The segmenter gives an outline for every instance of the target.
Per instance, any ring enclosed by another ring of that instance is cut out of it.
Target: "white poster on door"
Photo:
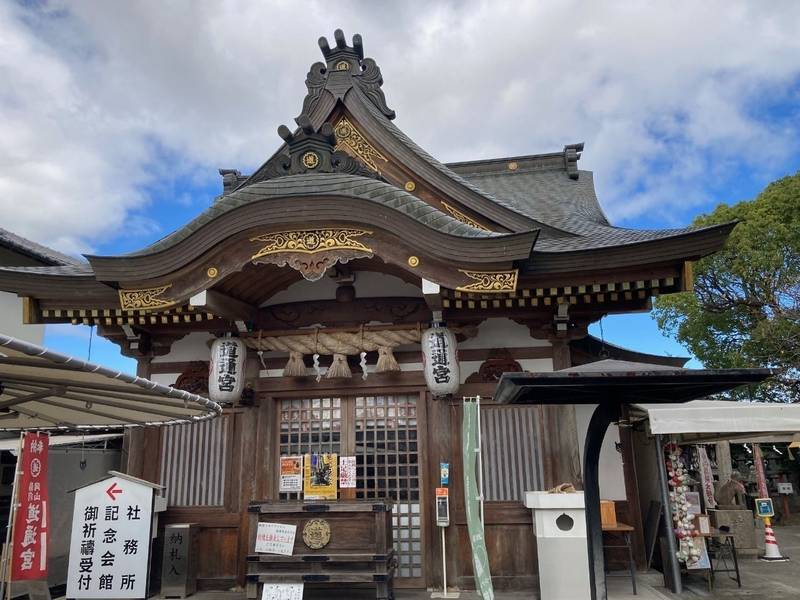
[[[67,580],[67,597],[78,599],[86,598],[101,599],[146,598],[150,543],[153,488],[121,477],[111,477],[75,491],[74,505]]]
[[[356,456],[343,456],[339,458],[339,488],[356,488]]]
[[[302,600],[304,591],[304,583],[282,584],[269,584],[265,583],[263,586],[261,600]]]

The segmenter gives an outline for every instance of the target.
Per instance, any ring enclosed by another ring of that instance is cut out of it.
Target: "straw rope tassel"
[[[338,353],[334,353],[332,363],[327,372],[326,378],[330,379],[339,378],[348,378],[352,377],[352,373],[348,364],[346,355]]]

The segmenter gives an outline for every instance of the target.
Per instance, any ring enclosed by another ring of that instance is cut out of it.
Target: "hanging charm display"
[[[430,328],[424,331],[421,336],[421,346],[425,380],[428,388],[435,397],[453,394],[458,391],[460,383],[460,372],[457,357],[457,342],[455,334],[447,328],[435,324]]]
[[[674,532],[679,542],[679,548],[677,552],[677,558],[689,567],[700,560],[702,552],[695,537],[697,534],[694,522],[695,515],[689,512],[690,507],[686,495],[689,490],[690,478],[687,465],[681,447],[676,444],[672,443],[666,446],[668,458],[666,462],[669,485],[671,489],[669,495]]]
[[[245,371],[246,346],[240,338],[227,337],[217,339],[212,343],[209,376],[209,397],[216,402],[231,402],[238,401],[241,397],[245,381]]]

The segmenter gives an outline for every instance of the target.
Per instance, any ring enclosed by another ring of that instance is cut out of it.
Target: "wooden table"
[[[632,526],[619,522],[612,526],[604,524],[602,526],[603,533],[616,533],[621,534],[624,540],[624,545],[603,543],[603,549],[615,549],[626,548],[628,552],[630,575],[633,594],[637,596],[636,577],[636,567],[633,555],[632,548],[631,533],[635,530]]]

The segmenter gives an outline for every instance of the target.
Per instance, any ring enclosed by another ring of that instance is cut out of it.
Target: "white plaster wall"
[[[216,338],[208,332],[193,332],[173,344],[170,353],[162,356],[154,357],[153,363],[164,362],[208,361],[210,354],[210,347],[209,343]]]
[[[527,347],[550,347],[550,342],[531,337],[528,327],[506,318],[490,318],[479,324],[478,335],[460,344],[459,348],[467,349],[480,348],[504,348]]]
[[[154,382],[164,385],[169,386],[175,383],[180,374],[178,373],[170,373],[168,374],[153,374],[149,379]]]
[[[23,300],[14,294],[4,292],[0,292],[0,333],[22,339],[35,344],[41,345],[44,337],[44,325],[25,325],[22,323],[23,309]]]
[[[611,425],[607,432],[601,450],[599,465],[599,479],[601,499],[614,500],[626,500],[623,466],[621,454],[616,451],[615,444],[619,442],[619,428],[615,425]],[[589,422],[596,405],[575,405],[576,421],[580,454],[583,458],[585,438]]]
[[[362,271],[357,271],[354,284],[357,298],[384,297],[423,297],[420,287],[408,283],[394,276],[382,273]],[[304,280],[295,283],[285,290],[279,292],[261,306],[267,306],[301,301],[320,300],[330,300],[335,298],[337,284],[329,277],[325,276],[316,282]]]

